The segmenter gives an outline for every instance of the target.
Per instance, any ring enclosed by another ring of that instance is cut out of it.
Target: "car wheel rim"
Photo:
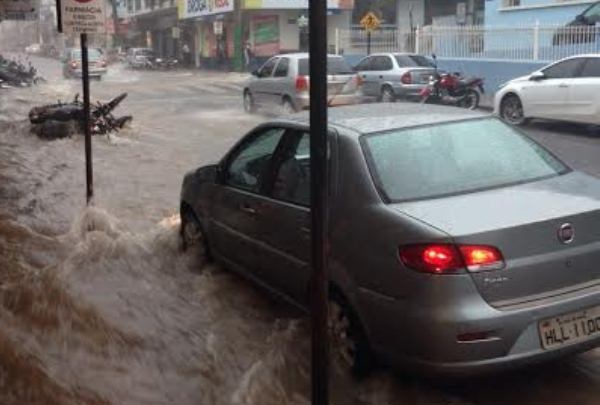
[[[338,303],[334,302],[329,302],[329,318],[328,320],[329,332],[335,354],[340,358],[345,365],[351,368],[355,365],[356,345],[351,336],[351,322],[346,313]]]
[[[390,90],[388,89],[384,89],[382,96],[382,101],[385,102],[392,102],[393,100],[393,96]]]
[[[187,245],[192,245],[196,243],[200,239],[201,235],[201,230],[196,221],[192,220],[188,220],[184,226],[183,234]]]
[[[521,121],[523,117],[523,113],[522,106],[518,99],[514,98],[509,98],[504,102],[504,106],[502,116],[507,120],[512,123],[517,123]]]

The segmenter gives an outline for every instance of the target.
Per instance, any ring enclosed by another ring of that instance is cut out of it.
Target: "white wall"
[[[410,19],[409,14],[412,5],[412,20],[415,27],[418,25],[423,27],[425,20],[425,9],[424,0],[398,0],[397,9],[397,25],[399,29],[406,30],[410,28]]]

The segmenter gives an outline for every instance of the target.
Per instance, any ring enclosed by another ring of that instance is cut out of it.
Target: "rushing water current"
[[[308,323],[304,315],[271,298],[247,282],[214,265],[207,264],[198,250],[181,251],[179,238],[178,193],[183,174],[189,169],[216,160],[243,132],[263,118],[243,115],[238,94],[221,94],[211,78],[197,82],[216,93],[202,104],[192,105],[185,88],[190,78],[181,73],[166,79],[123,72],[115,68],[102,84],[92,84],[93,97],[108,99],[121,90],[131,93],[119,110],[134,115],[133,125],[118,134],[94,139],[94,152],[96,197],[91,207],[85,207],[83,141],[79,136],[53,141],[40,140],[30,132],[27,113],[33,105],[72,98],[79,84],[58,79],[34,88],[1,90],[0,97],[0,404],[150,404],[297,405],[309,403],[310,373]],[[466,383],[448,385],[381,370],[365,380],[355,381],[335,361],[332,372],[332,400],[334,404],[421,404],[518,403],[520,398],[529,403],[559,403],[568,398],[579,404],[593,404],[598,397],[599,354],[595,351],[555,366],[557,372],[535,369],[491,381],[485,380],[473,387]]]

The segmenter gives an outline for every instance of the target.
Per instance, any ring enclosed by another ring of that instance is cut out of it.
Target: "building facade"
[[[397,0],[397,25],[399,29],[404,30],[412,28],[434,25],[439,26],[472,25],[479,25],[483,24],[485,14],[484,10],[489,5],[489,0]]]
[[[193,50],[195,65],[210,68],[231,68],[237,70],[249,67],[244,65],[244,47],[249,46],[255,62],[259,63],[266,58],[278,53],[293,52],[308,50],[308,0],[178,0],[180,26],[184,26],[183,37]],[[336,29],[346,29],[350,28],[353,0],[328,0],[328,43],[333,50]]]
[[[127,27],[127,42],[129,46],[152,48],[160,57],[180,57],[181,51],[181,46],[180,42],[181,34],[177,12],[177,5],[175,0],[126,0],[127,4],[127,15],[126,19]]]
[[[486,0],[485,19],[486,25],[493,26],[515,26],[532,25],[538,22],[543,25],[548,24],[564,24],[570,22],[579,14],[592,4],[597,3],[597,0]]]

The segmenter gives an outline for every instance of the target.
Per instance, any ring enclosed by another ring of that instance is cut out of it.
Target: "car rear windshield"
[[[352,69],[345,60],[344,58],[340,57],[328,57],[327,62],[327,69],[329,75],[335,75],[352,74],[354,73]],[[301,75],[309,75],[309,58],[299,59],[298,74]]]
[[[101,52],[97,49],[91,48],[92,49],[88,49],[88,56],[89,60],[93,60],[92,61],[100,59],[102,56]],[[81,51],[79,50],[75,50],[73,51],[72,52],[72,58],[75,59],[81,59]]]
[[[394,202],[434,198],[529,182],[566,173],[571,170],[543,148],[508,125],[495,118],[485,118],[444,124],[402,129],[363,136],[362,143],[374,180],[389,201]]]
[[[395,55],[397,62],[400,67],[435,67],[434,63],[430,60],[424,56],[420,55]]]

